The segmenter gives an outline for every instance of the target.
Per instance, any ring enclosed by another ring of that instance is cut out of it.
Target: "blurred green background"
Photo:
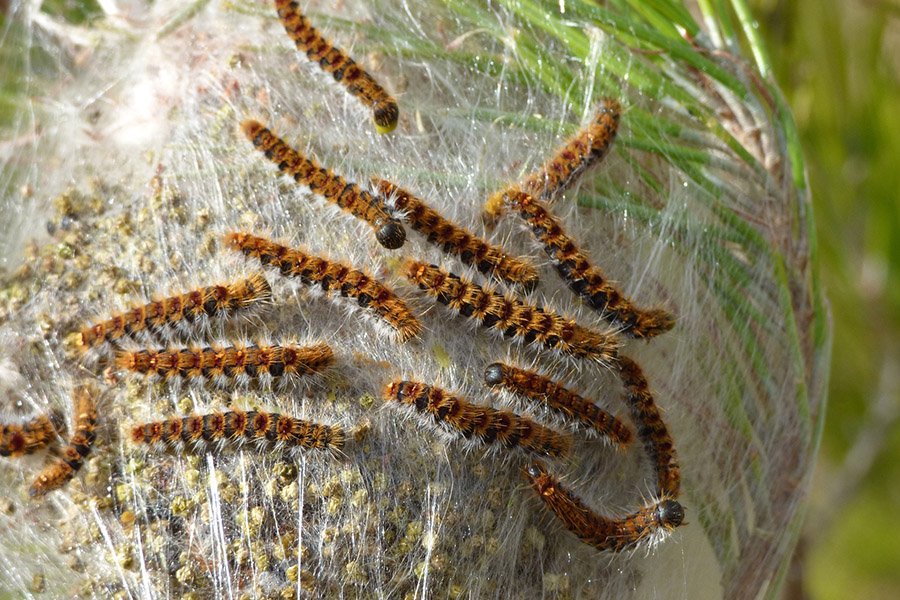
[[[831,305],[834,335],[829,407],[822,446],[804,532],[784,598],[900,598],[900,427],[900,260],[900,16],[900,0],[755,0],[752,4],[768,46],[777,77],[792,108],[803,139],[816,214],[822,276]]]
[[[829,409],[819,463],[810,500],[806,524],[782,597],[794,599],[900,598],[900,426],[900,246],[900,48],[900,0],[750,0],[766,42],[778,80],[795,113],[805,149],[817,220],[820,267],[830,301],[835,332]],[[10,121],[17,94],[16,66],[24,57],[10,54],[11,44],[5,44],[6,56],[0,57],[0,124]],[[44,10],[80,23],[97,9],[94,1],[46,0]],[[30,66],[40,70],[39,56]],[[7,1],[0,0],[0,14]]]

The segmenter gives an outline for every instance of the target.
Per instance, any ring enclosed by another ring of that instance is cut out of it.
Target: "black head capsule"
[[[382,246],[388,249],[397,249],[403,246],[406,238],[405,230],[399,221],[392,219],[378,228],[376,232],[376,239]]]
[[[484,378],[485,383],[492,386],[501,384],[503,381],[503,364],[494,362],[485,369]]]
[[[684,517],[684,508],[675,500],[668,499],[661,501],[657,508],[657,518],[662,526],[669,528],[676,528],[682,524]]]

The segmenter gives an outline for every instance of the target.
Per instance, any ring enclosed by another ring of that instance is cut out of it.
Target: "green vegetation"
[[[807,0],[780,2],[757,0],[753,8],[772,54],[774,72],[794,112],[807,160],[816,214],[822,280],[831,304],[835,332],[828,415],[806,536],[809,541],[806,581],[812,598],[896,598],[900,587],[900,542],[892,523],[900,494],[900,429],[888,427],[881,445],[877,425],[897,415],[900,395],[896,382],[900,374],[900,142],[900,7],[896,0],[871,1]],[[861,433],[881,448],[870,472],[842,468],[845,457]],[[847,473],[863,477],[859,487],[851,485],[849,502],[833,505],[835,487],[847,485]],[[866,417],[878,397],[886,397],[882,414]]]

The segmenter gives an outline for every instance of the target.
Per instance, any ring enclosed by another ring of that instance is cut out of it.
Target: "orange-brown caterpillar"
[[[596,332],[582,327],[571,320],[520,300],[486,289],[432,265],[410,260],[406,265],[405,276],[440,302],[479,322],[482,326],[500,332],[505,336],[518,338],[528,345],[532,343],[578,357],[607,362],[613,361],[617,353],[618,341],[615,335]]]
[[[521,188],[538,199],[550,201],[569,188],[580,175],[591,166],[600,162],[607,154],[617,134],[621,109],[619,103],[611,99],[603,100],[592,121],[567,141],[543,167],[527,177]]]
[[[486,368],[484,376],[485,383],[491,386],[501,386],[518,395],[535,400],[598,433],[620,448],[627,446],[632,441],[632,433],[624,424],[615,417],[599,408],[592,402],[569,390],[557,382],[541,374],[498,362],[494,362]]]
[[[95,438],[95,431],[97,416],[95,398],[96,390],[87,384],[75,389],[73,399],[75,423],[74,430],[68,444],[62,451],[60,458],[56,459],[43,470],[34,481],[29,491],[31,497],[38,497],[61,487],[70,480],[82,466],[84,461],[91,451]]]
[[[610,518],[597,514],[565,487],[539,463],[534,463],[525,469],[526,477],[541,499],[560,520],[566,528],[586,543],[602,551],[620,551],[633,547],[644,540],[652,544],[660,541],[684,521],[684,509],[676,500],[666,497],[623,518]]]
[[[397,331],[401,341],[407,341],[421,332],[421,325],[405,303],[383,284],[363,272],[349,267],[343,264],[305,253],[300,250],[288,247],[259,236],[241,232],[235,232],[225,235],[225,241],[228,246],[246,255],[257,258],[263,265],[276,268],[284,276],[299,278],[303,282],[310,285],[320,285],[326,292],[335,291],[355,299],[360,306],[372,310]]]
[[[347,182],[344,178],[320,166],[315,160],[307,158],[289,146],[259,122],[252,120],[245,120],[240,126],[247,139],[286,175],[309,187],[312,192],[322,196],[342,209],[369,224],[375,232],[377,241],[386,249],[398,249],[404,244],[406,235],[401,223],[387,212],[382,202],[355,184]]]
[[[49,445],[56,437],[57,429],[49,415],[40,415],[22,423],[8,424],[0,423],[0,457],[17,457],[30,454]]]
[[[616,363],[621,379],[626,389],[626,400],[629,410],[645,449],[655,466],[657,477],[657,494],[662,497],[678,498],[680,490],[680,470],[673,441],[657,407],[647,381],[639,365],[629,357],[620,354]]]
[[[333,350],[327,344],[318,343],[310,346],[302,347],[290,345],[257,345],[156,350],[121,351],[116,355],[115,366],[121,370],[167,379],[180,378],[210,381],[221,384],[231,381],[244,384],[255,378],[266,384],[274,378],[312,375],[320,372],[334,361]]]
[[[143,332],[159,333],[169,328],[188,327],[211,317],[223,316],[237,310],[246,309],[271,301],[271,289],[267,280],[259,273],[246,279],[227,284],[204,287],[145,304],[115,315],[108,319],[83,329],[77,337],[76,346],[84,352],[108,342],[115,342],[127,336],[134,336]]]
[[[486,444],[497,443],[509,448],[519,447],[529,451],[555,457],[567,455],[572,441],[566,436],[517,414],[471,403],[433,386],[411,381],[393,381],[384,389],[384,398],[414,407],[419,412],[431,415],[436,423],[443,424],[468,439],[476,438]]]
[[[601,313],[603,317],[622,327],[623,334],[636,338],[649,338],[670,330],[675,322],[671,313],[661,309],[638,309],[621,292],[608,282],[600,269],[591,264],[590,260],[564,231],[559,221],[543,203],[518,188],[510,188],[505,195],[505,201],[517,210],[527,223],[553,263],[558,273],[568,286],[589,307]]]
[[[261,448],[280,448],[295,447],[307,449],[328,450],[341,449],[345,440],[344,431],[338,427],[314,423],[282,414],[259,411],[246,411],[233,410],[226,412],[218,412],[202,415],[194,415],[135,425],[131,431],[132,443],[152,445],[157,444],[175,448],[188,445],[200,448],[212,448],[229,444],[254,444]]]
[[[362,68],[340,49],[335,47],[318,33],[309,20],[299,9],[298,4],[291,0],[275,0],[276,9],[287,34],[294,42],[298,50],[305,53],[310,60],[319,64],[324,71],[332,74],[335,80],[345,85],[349,93],[358,98],[364,105],[373,107],[373,118],[377,131],[382,134],[392,132],[396,127],[399,116],[399,110],[396,101]]]
[[[492,245],[463,228],[446,219],[422,200],[404,189],[385,180],[373,178],[373,183],[384,198],[392,197],[396,211],[405,215],[405,219],[411,227],[426,237],[429,242],[439,247],[446,253],[455,255],[466,264],[475,267],[482,273],[489,274],[508,282],[521,285],[527,289],[532,289],[538,284],[538,274],[536,268],[526,260],[509,255],[499,247]]]

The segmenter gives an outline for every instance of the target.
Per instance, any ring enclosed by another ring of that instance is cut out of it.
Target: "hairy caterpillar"
[[[676,500],[666,497],[624,517],[614,518],[605,517],[592,510],[570,491],[540,463],[535,463],[526,467],[525,474],[532,487],[550,510],[556,515],[566,528],[584,542],[601,551],[621,551],[635,546],[641,542],[657,543],[683,523],[684,509]]]
[[[486,444],[497,443],[508,448],[519,447],[529,451],[555,457],[567,455],[572,441],[566,436],[517,414],[471,403],[433,386],[411,381],[393,381],[384,390],[384,398],[414,407],[417,411],[431,415],[436,423],[445,424],[448,428],[461,434],[467,439],[476,438]]]
[[[533,289],[538,283],[538,274],[536,268],[527,260],[510,255],[500,248],[489,243],[456,224],[446,219],[422,200],[404,189],[386,180],[373,178],[373,183],[380,194],[385,198],[392,197],[395,209],[405,215],[405,220],[414,229],[426,237],[429,242],[440,248],[446,253],[455,255],[465,264],[475,267],[479,272],[492,275],[504,281],[520,285],[529,290]]]
[[[340,449],[345,441],[344,431],[338,427],[319,424],[277,413],[232,410],[225,412],[216,412],[203,415],[194,415],[138,424],[131,428],[131,441],[136,444],[159,445],[176,448],[186,445],[202,448],[213,448],[230,444],[254,444],[261,448],[297,447],[307,449],[327,450]]]
[[[275,0],[275,6],[285,31],[294,42],[298,50],[305,53],[310,60],[319,64],[324,71],[331,74],[337,82],[342,83],[348,91],[365,105],[373,108],[373,120],[377,131],[382,134],[389,133],[396,128],[399,116],[399,108],[394,98],[390,95],[361,67],[341,50],[322,37],[312,25],[310,21],[300,10],[297,3],[291,0]]]
[[[648,383],[639,365],[629,357],[620,354],[616,365],[621,379],[626,389],[626,400],[629,410],[645,449],[655,466],[657,477],[657,493],[661,496],[678,498],[680,490],[680,470],[673,441],[650,391]]]
[[[604,99],[601,103],[590,123],[581,129],[561,147],[556,152],[541,168],[528,176],[522,185],[523,189],[531,195],[542,200],[551,201],[571,186],[584,171],[603,160],[611,147],[618,130],[621,108],[618,102],[612,99]]]
[[[527,344],[534,344],[578,357],[607,363],[615,359],[619,342],[615,335],[588,330],[569,319],[509,296],[505,296],[440,269],[436,266],[410,260],[406,263],[405,276],[440,302],[479,322],[484,327],[502,332],[504,336],[517,338]]]
[[[558,273],[572,291],[589,307],[600,312],[603,317],[620,326],[624,335],[636,338],[650,338],[670,330],[675,324],[674,317],[667,311],[660,309],[640,310],[606,279],[602,271],[591,263],[587,256],[564,231],[559,221],[542,202],[518,188],[511,188],[504,193],[504,201],[516,209],[527,223],[553,263]]]
[[[485,369],[484,378],[486,384],[505,388],[518,395],[535,400],[598,433],[620,448],[627,446],[632,441],[632,432],[614,416],[599,408],[592,402],[569,390],[559,383],[541,374],[498,362],[494,362]]]
[[[45,447],[51,443],[57,434],[57,428],[49,415],[43,414],[21,423],[0,424],[0,457],[17,457],[30,454]]]
[[[320,166],[315,160],[307,158],[289,146],[259,122],[252,120],[246,120],[240,125],[246,138],[286,175],[293,178],[296,182],[308,186],[312,192],[320,195],[343,210],[368,223],[375,232],[377,241],[386,249],[398,249],[404,244],[406,235],[403,227],[398,220],[389,214],[381,201],[362,189],[354,183],[349,183],[342,177]]]
[[[284,276],[298,278],[308,285],[320,285],[325,292],[333,291],[355,299],[360,306],[374,312],[396,330],[401,341],[407,341],[421,332],[420,323],[402,300],[383,284],[363,272],[349,267],[343,264],[305,253],[301,250],[288,247],[259,236],[242,232],[231,232],[224,237],[228,246],[260,261],[263,265],[276,268]]]
[[[194,379],[222,384],[232,381],[243,384],[252,379],[257,379],[264,383],[275,378],[312,375],[320,372],[334,361],[333,350],[327,344],[318,343],[310,346],[302,347],[290,345],[259,345],[153,350],[121,351],[116,355],[115,366],[121,370],[153,377]]]
[[[115,342],[126,337],[132,337],[142,332],[159,333],[169,328],[187,327],[207,318],[222,316],[238,310],[243,310],[272,301],[271,289],[267,280],[259,273],[248,278],[231,283],[204,287],[148,303],[118,314],[81,330],[77,337],[76,346],[84,352],[108,342]]]
[[[81,385],[75,389],[73,395],[74,417],[74,429],[66,447],[62,451],[60,456],[43,469],[34,481],[29,491],[31,497],[39,497],[66,484],[83,465],[84,461],[91,451],[95,438],[95,432],[97,417],[95,398],[96,391],[91,385]]]

